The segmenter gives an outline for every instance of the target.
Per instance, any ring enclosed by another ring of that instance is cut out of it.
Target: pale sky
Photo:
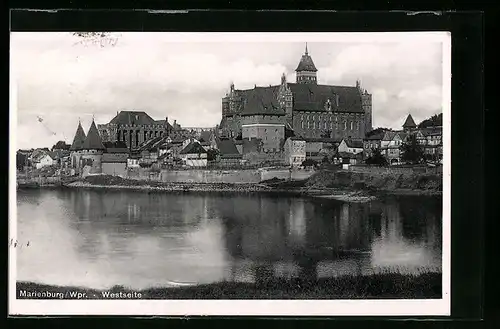
[[[218,42],[213,38],[199,42],[188,42],[182,38],[175,41],[170,33],[114,33],[111,37],[117,39],[116,44],[102,47],[94,44],[81,44],[79,37],[66,33],[11,33],[11,71],[17,82],[17,148],[50,147],[61,139],[71,144],[80,117],[86,132],[94,115],[96,123],[106,123],[121,110],[138,110],[146,112],[155,119],[164,119],[167,115],[171,123],[174,119],[183,126],[209,127],[218,124],[221,118],[221,101],[232,80],[238,89],[279,84],[282,73],[286,73],[289,82],[295,82],[295,71],[307,41],[310,54],[318,70],[318,83],[355,86],[356,77],[360,79],[363,87],[373,94],[373,125],[399,129],[409,112],[417,122],[442,111],[442,43],[424,38],[385,42],[367,39],[363,41],[319,42],[306,37],[292,41],[268,42],[237,40],[238,42]]]

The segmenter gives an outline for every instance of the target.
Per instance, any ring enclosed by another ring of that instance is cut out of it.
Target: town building
[[[127,146],[123,141],[111,142],[103,142],[104,148],[105,146],[105,151],[102,156],[102,173],[106,175],[111,175],[125,177],[127,176],[127,164],[129,156],[129,150]]]
[[[342,152],[354,154],[362,153],[363,151],[363,141],[359,140],[353,140],[349,138],[345,139],[342,139],[338,147],[338,152]]]
[[[387,130],[385,133],[380,143],[380,148],[382,155],[384,155],[390,164],[392,165],[401,164],[401,151],[400,149],[402,144],[406,139],[408,135],[406,133],[399,131],[393,131]]]
[[[180,152],[180,156],[184,164],[190,167],[206,167],[208,162],[207,152],[201,145],[198,141],[192,141]]]
[[[382,140],[384,138],[385,132],[386,131],[381,131],[376,133],[375,133],[368,136],[363,139],[363,149],[365,158],[370,158],[373,154],[373,150],[376,149],[380,149]]]
[[[35,149],[31,155],[31,159],[30,160],[33,167],[37,169],[42,169],[43,167],[47,167],[52,166],[56,164],[56,158],[55,154],[46,148],[42,149]]]
[[[285,142],[284,148],[285,158],[285,163],[292,167],[298,167],[302,166],[302,164],[306,159],[306,142],[303,138],[297,137],[289,137]]]
[[[219,152],[217,161],[220,166],[224,167],[239,166],[242,162],[242,156],[239,152],[233,139],[227,138],[219,138],[216,142],[216,148]]]
[[[284,74],[281,78],[281,84],[267,87],[254,87],[253,89],[237,90],[232,82],[229,92],[222,100],[222,117],[219,127],[221,135],[236,137],[242,135],[245,129],[247,136],[253,131],[253,136],[258,138],[265,137],[264,125],[268,125],[268,142],[274,138],[283,135],[281,126],[288,124],[294,132],[296,136],[318,138],[323,137],[339,139],[345,138],[360,139],[364,138],[366,132],[372,130],[372,95],[362,88],[360,82],[356,81],[356,86],[338,86],[317,84],[317,70],[306,46],[306,50],[299,63],[296,70],[296,83],[288,83]],[[259,112],[260,116],[248,118],[249,106],[253,112]],[[256,104],[260,104],[259,111],[255,108]]]
[[[175,120],[172,126],[168,121],[168,117],[165,117],[165,120],[155,120],[146,113],[142,111],[120,111],[108,124],[99,124],[99,131],[103,141],[109,141],[113,142],[117,141],[121,141],[125,142],[128,148],[132,149],[136,148],[144,142],[150,139],[157,137],[169,136],[177,132],[181,133],[182,129]]]

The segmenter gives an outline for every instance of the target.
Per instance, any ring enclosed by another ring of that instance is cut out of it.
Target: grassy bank
[[[306,181],[305,186],[309,188],[323,189],[328,188],[351,189],[356,190],[388,193],[393,194],[438,195],[442,193],[442,176],[430,174],[399,174],[361,173],[346,171],[336,171],[322,170],[314,174]]]
[[[64,287],[25,282],[17,282],[17,298],[27,298],[20,295],[24,292],[47,292],[51,295],[59,296],[50,299],[76,299],[76,297],[71,297],[69,293],[77,293],[86,294],[85,299],[106,299],[105,294],[111,292],[115,293],[134,294],[137,298],[139,293],[141,299],[355,299],[378,298],[396,298],[400,299],[409,298],[416,299],[441,298],[441,273],[424,273],[417,275],[407,275],[395,273],[389,273],[366,276],[348,276],[336,278],[326,278],[311,282],[300,280],[286,280],[274,279],[256,284],[250,283],[224,282],[192,286],[170,287],[164,287],[139,290],[132,290],[120,286],[116,286],[108,290],[87,289],[80,287]]]

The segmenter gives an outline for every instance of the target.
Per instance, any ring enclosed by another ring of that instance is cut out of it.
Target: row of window
[[[321,120],[329,121],[333,121],[332,119],[333,116],[335,119],[334,121],[338,121],[338,116],[334,115],[336,116],[329,115],[327,118],[327,116],[315,115],[311,115],[311,117],[308,113],[307,115],[301,115],[300,117],[301,121],[304,121],[304,118],[308,121],[312,118],[313,121],[316,120],[316,116],[318,119],[318,121],[323,121]],[[357,115],[356,118],[358,119],[362,119],[362,117],[361,115]],[[329,120],[328,118],[329,116]]]
[[[317,123],[313,121],[311,125],[311,122],[307,121],[305,125],[303,121],[301,123],[301,127],[303,130],[306,126],[307,129],[333,129],[333,124],[331,121],[329,124],[325,121],[322,126],[320,121]],[[343,123],[343,130],[348,130],[346,129],[352,130],[357,129],[355,130],[360,130],[360,122],[358,121],[357,120],[355,124],[352,120],[348,123],[349,122],[345,121]],[[335,130],[339,130],[339,124],[335,122]]]

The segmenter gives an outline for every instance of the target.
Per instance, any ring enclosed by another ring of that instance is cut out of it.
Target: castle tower
[[[305,84],[317,84],[317,70],[314,64],[312,59],[308,53],[307,43],[306,42],[305,52],[302,56],[300,61],[296,69],[296,83]]]
[[[412,114],[408,114],[408,115],[402,127],[405,132],[410,132],[416,128],[417,126],[414,120],[411,115]]]
[[[82,154],[81,158],[84,166],[90,166],[90,173],[102,173],[102,167],[101,163],[102,155],[105,150],[105,148],[103,144],[94,120],[93,120],[88,132],[88,133],[82,146]]]
[[[281,78],[281,82],[278,93],[278,99],[280,107],[286,114],[286,122],[291,125],[293,124],[293,94],[290,88],[287,83],[285,73],[283,73]]]
[[[370,131],[373,130],[372,121],[372,94],[369,94],[366,89],[362,89],[360,80],[356,80],[356,87],[358,90],[360,94],[362,105],[363,110],[365,118],[364,122],[365,124],[364,128],[364,132],[365,134]]]
[[[78,125],[72,144],[70,148],[70,152],[71,164],[72,168],[80,168],[79,163],[80,165],[80,159],[83,147],[86,137],[85,133],[81,125],[81,122],[79,121]]]

